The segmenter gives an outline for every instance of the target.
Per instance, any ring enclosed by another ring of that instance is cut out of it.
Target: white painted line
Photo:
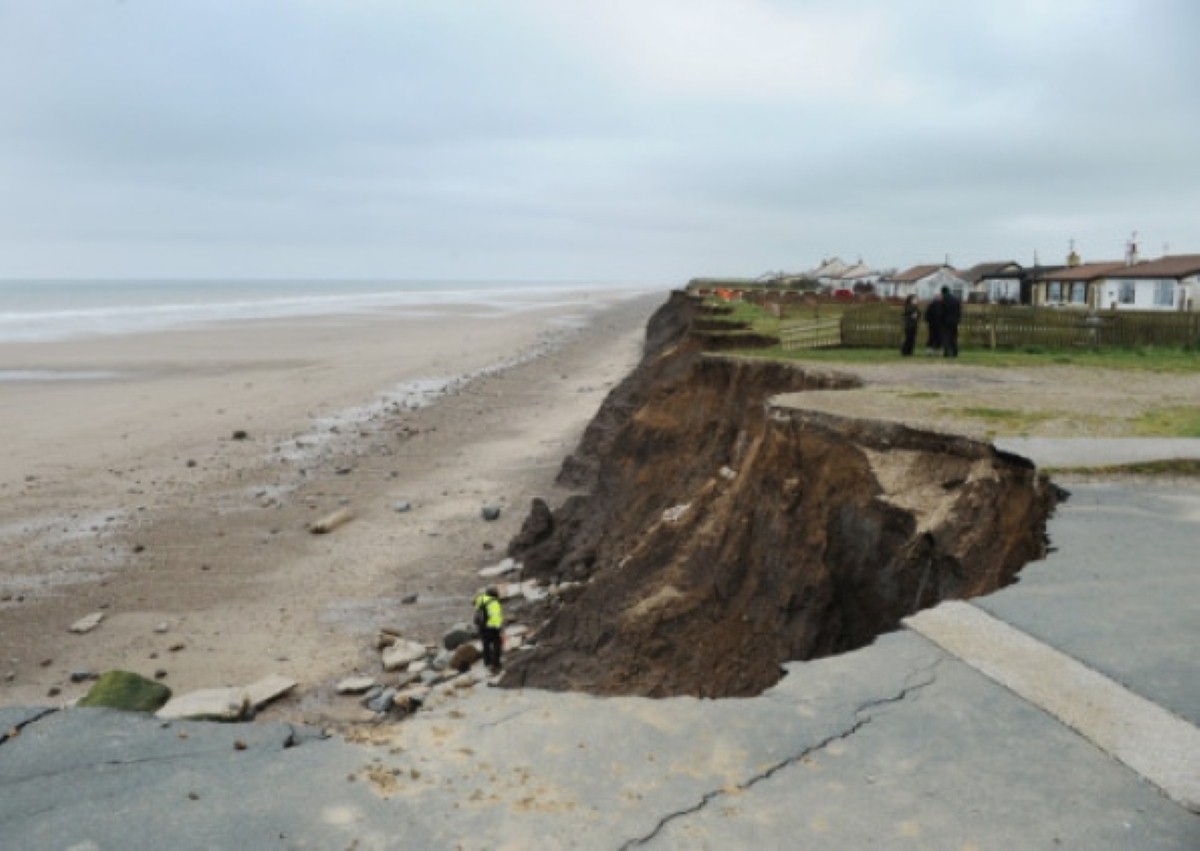
[[[1161,789],[1167,796],[1194,812],[1200,812],[1200,729],[1090,668],[967,603],[952,600],[904,620],[905,625],[974,668],[1055,717]]]

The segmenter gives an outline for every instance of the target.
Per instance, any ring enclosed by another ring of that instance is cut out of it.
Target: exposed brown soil
[[[697,308],[678,294],[652,320],[644,362],[611,396],[564,467],[561,480],[587,490],[553,512],[538,504],[509,551],[524,561],[526,577],[588,583],[553,612],[539,634],[537,649],[514,659],[503,684],[613,694],[728,696],[755,694],[778,680],[783,661],[814,658],[863,646],[911,613],[941,600],[985,594],[1010,582],[1024,564],[1045,554],[1045,521],[1060,495],[1029,463],[978,441],[886,423],[770,406],[775,394],[858,387],[854,375],[706,355],[699,335],[685,331]]]

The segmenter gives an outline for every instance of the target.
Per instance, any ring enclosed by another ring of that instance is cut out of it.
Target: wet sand
[[[71,683],[70,673],[120,668],[163,678],[175,691],[247,683],[276,672],[300,681],[298,692],[282,710],[295,717],[327,717],[333,682],[352,671],[375,672],[374,631],[386,623],[419,640],[435,640],[448,624],[467,617],[479,567],[498,561],[535,495],[561,501],[553,475],[607,392],[636,362],[645,321],[664,294],[626,300],[598,292],[578,304],[559,304],[501,319],[465,307],[454,317],[359,316],[249,323],[116,338],[0,346],[0,369],[29,378],[0,386],[0,705],[62,703],[85,693],[88,683]],[[312,535],[308,524],[341,507],[353,512],[354,520],[327,536]],[[73,621],[96,610],[106,613],[101,627],[84,636],[67,632]],[[503,507],[500,520],[485,522],[479,514],[485,502]]]

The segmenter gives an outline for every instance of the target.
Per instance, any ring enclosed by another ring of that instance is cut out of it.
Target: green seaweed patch
[[[82,707],[103,707],[127,711],[156,712],[170,699],[171,691],[167,686],[134,673],[123,671],[110,671],[105,673],[96,681],[88,692],[76,705]]]

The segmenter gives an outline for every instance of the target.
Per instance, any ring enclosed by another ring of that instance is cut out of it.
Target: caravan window
[[[1174,307],[1174,282],[1171,280],[1160,280],[1155,283],[1155,293],[1154,302],[1155,306],[1164,307]]]

